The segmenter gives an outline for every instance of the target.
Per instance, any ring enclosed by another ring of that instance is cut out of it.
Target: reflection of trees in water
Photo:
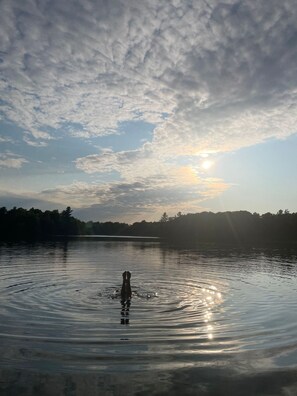
[[[63,251],[62,258],[64,264],[68,263],[67,262],[68,252],[68,242],[66,239],[63,244],[62,251]]]

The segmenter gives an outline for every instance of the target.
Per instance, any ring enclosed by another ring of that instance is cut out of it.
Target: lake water
[[[207,247],[192,249],[173,249],[152,241],[74,240],[66,242],[0,245],[0,395],[7,395],[216,395],[272,395],[297,396],[297,248],[287,247],[238,249]],[[128,269],[132,274],[131,282],[133,294],[130,307],[123,309],[118,291],[121,287],[122,273]]]

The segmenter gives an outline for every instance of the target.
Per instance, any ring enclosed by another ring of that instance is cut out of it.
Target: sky
[[[245,210],[262,213],[286,209],[297,212],[297,24],[297,9],[295,0],[218,1],[188,0],[0,0],[0,206],[61,210],[70,205],[75,216],[83,220],[124,221],[158,220],[164,211],[171,215],[206,211]]]

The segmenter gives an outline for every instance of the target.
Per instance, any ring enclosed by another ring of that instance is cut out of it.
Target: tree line
[[[72,211],[70,207],[60,212],[57,210],[51,210],[42,211],[38,209],[32,208],[29,210],[14,207],[13,209],[8,210],[3,206],[0,210],[0,236],[1,240],[41,239],[46,239],[54,235],[65,235],[78,234],[82,231],[84,226],[82,222],[72,217]]]
[[[82,235],[115,235],[148,236],[158,237],[176,243],[202,243],[207,242],[248,243],[277,241],[284,242],[297,242],[297,213],[291,213],[287,210],[280,210],[276,214],[266,213],[261,215],[257,213],[251,213],[247,211],[221,212],[217,213],[207,212],[192,214],[183,214],[179,212],[176,216],[170,217],[164,212],[159,221],[151,222],[143,221],[130,224],[118,222],[84,222],[73,217],[70,206],[60,212],[58,210],[44,211],[32,208],[28,210],[15,207],[9,210],[2,206],[0,210],[0,240],[24,240],[49,239],[57,236]]]
[[[297,213],[291,213],[287,210],[279,210],[276,214],[266,213],[261,215],[257,213],[251,213],[247,211],[232,211],[215,213],[209,212],[205,212],[194,214],[179,215],[172,218],[166,218],[165,214],[162,216],[163,222],[161,222],[161,235],[170,241],[195,243],[199,242],[230,243],[242,244],[266,242],[297,242]]]

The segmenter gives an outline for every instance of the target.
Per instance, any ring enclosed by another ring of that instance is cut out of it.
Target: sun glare
[[[202,168],[206,170],[207,170],[213,166],[213,161],[207,160],[206,160],[202,162]]]

